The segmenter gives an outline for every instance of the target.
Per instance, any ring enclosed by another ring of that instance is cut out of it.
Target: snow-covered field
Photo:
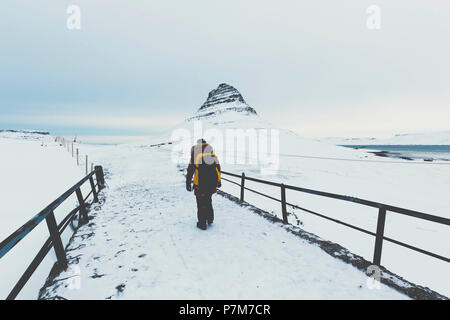
[[[1,211],[0,240],[3,240],[72,186],[84,176],[83,168],[77,167],[76,162],[66,150],[54,141],[54,137],[36,134],[9,133],[2,132],[0,136],[0,187]],[[4,299],[16,283],[49,235],[45,221],[44,221],[0,260],[0,298]],[[51,251],[18,297],[22,299],[37,299],[38,291],[43,284],[55,260],[53,251]],[[55,211],[57,223],[76,205],[76,200],[72,196]],[[70,227],[64,235],[63,239],[66,243],[70,235]]]
[[[214,197],[216,221],[211,229],[203,233],[195,228],[195,197],[185,191],[181,168],[172,163],[171,145],[149,148],[140,141],[133,144],[108,146],[88,144],[79,146],[96,163],[103,164],[109,175],[105,206],[96,214],[95,225],[82,228],[67,252],[71,258],[80,255],[80,290],[69,290],[62,285],[48,292],[47,298],[57,295],[69,298],[290,298],[347,298],[351,299],[406,298],[401,294],[384,286],[379,290],[369,290],[366,286],[367,276],[352,267],[332,258],[325,253],[250,212],[218,196]],[[299,138],[295,146],[318,157],[329,154],[334,158],[349,158],[349,161],[297,157],[293,156],[298,150],[291,148],[288,155],[280,157],[280,171],[269,176],[263,175],[255,165],[223,165],[223,170],[257,176],[276,181],[376,200],[437,214],[449,207],[447,198],[440,202],[438,195],[443,196],[449,178],[444,166],[411,164],[374,157],[360,151],[328,146],[322,149],[320,144]],[[5,237],[84,175],[64,148],[53,144],[51,140],[43,146],[37,141],[1,139],[2,149],[10,153],[9,167],[16,167],[18,155],[33,152],[33,160],[42,159],[38,167],[51,163],[47,172],[73,172],[56,175],[53,179],[67,179],[66,185],[45,182],[46,188],[38,188],[41,179],[33,181],[24,194],[31,195],[37,187],[40,194],[48,194],[40,207],[36,204],[29,215],[25,213],[4,232]],[[424,258],[408,250],[384,245],[382,264],[409,280],[429,287],[448,296],[448,284],[444,280],[449,267],[431,258]],[[421,223],[414,223],[414,218],[387,216],[387,235],[448,256],[448,230]],[[320,199],[288,192],[288,201],[372,230],[376,223],[376,212],[364,207]],[[342,245],[371,261],[374,239],[297,211],[305,229]],[[2,287],[11,287],[23,270],[9,267],[17,264],[27,253],[31,259],[47,236],[47,229],[33,231],[37,238],[26,246],[25,240],[6,256],[12,260],[0,259],[0,267],[10,276],[2,279]],[[19,298],[35,298],[54,260],[53,251],[31,282]],[[246,191],[246,201],[280,215],[279,205]],[[10,196],[9,208],[15,208],[21,197],[13,188],[4,187]],[[247,186],[278,197],[280,191],[248,182]],[[27,177],[36,176],[36,168],[23,159]],[[405,182],[418,179],[426,184],[421,191]],[[224,181],[223,190],[238,196],[238,190]],[[2,172],[11,182],[15,176],[9,169]],[[417,197],[418,191],[427,194],[427,198]],[[22,245],[15,260],[10,257]],[[290,222],[295,225],[296,221],[291,215]],[[436,212],[429,211],[433,204]],[[434,183],[427,183],[430,176]],[[289,133],[283,139],[289,141]],[[75,201],[66,205],[73,207]]]
[[[206,232],[196,228],[196,207],[194,195],[186,191],[183,173],[186,167],[177,167],[171,160],[170,147],[104,146],[87,146],[89,154],[107,169],[106,201],[90,225],[83,226],[79,231],[68,252],[73,268],[59,276],[56,280],[72,277],[70,281],[59,280],[47,290],[43,298],[62,297],[72,299],[331,299],[404,299],[408,297],[382,284],[380,290],[366,287],[367,275],[345,263],[330,256],[319,248],[300,239],[252,212],[220,196],[214,196],[215,222]]]
[[[450,165],[432,165],[384,160],[362,161],[299,158],[281,156],[279,173],[271,175],[263,175],[252,166],[223,166],[223,170],[239,174],[244,171],[247,176],[323,191],[352,196],[393,205],[445,217],[450,218],[450,199],[448,195],[450,183]],[[450,295],[450,283],[443,280],[450,271],[449,263],[385,242],[382,255],[382,265],[416,283],[427,286],[445,295]],[[447,257],[450,257],[450,232],[449,227],[389,212],[386,219],[385,235],[392,238]],[[378,212],[375,208],[371,208],[343,201],[329,199],[288,190],[287,201],[302,207],[357,226],[375,232]],[[304,212],[288,207],[288,212],[294,213],[302,223],[302,228],[341,245],[371,261],[373,257],[374,241],[373,237]],[[264,209],[272,211],[281,217],[280,204],[256,194],[246,191],[245,200]],[[247,181],[245,186],[280,199],[280,192],[278,188]],[[239,188],[225,181],[222,188],[233,195],[239,195]],[[291,215],[288,220],[295,225],[297,219]],[[238,183],[239,179],[231,178]]]

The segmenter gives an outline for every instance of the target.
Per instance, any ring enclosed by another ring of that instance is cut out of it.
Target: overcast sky
[[[146,1],[100,0],[1,0],[0,8],[0,128],[32,128],[49,130],[56,134],[151,134],[165,129],[183,120],[197,110],[207,97],[208,92],[224,82],[235,86],[254,109],[263,117],[275,124],[309,137],[346,136],[387,136],[395,133],[450,130],[450,2],[446,0],[407,0],[385,1],[345,0],[293,1],[239,0]],[[81,30],[67,30],[67,7],[73,3],[81,7]],[[369,30],[366,25],[368,6],[373,4],[381,7],[381,30]]]

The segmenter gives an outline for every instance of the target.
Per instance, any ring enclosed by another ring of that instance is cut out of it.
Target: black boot
[[[203,223],[197,222],[197,227],[200,229],[205,230],[207,229],[206,222]]]

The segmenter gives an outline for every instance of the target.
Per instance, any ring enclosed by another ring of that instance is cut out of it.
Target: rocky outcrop
[[[247,104],[240,92],[235,88],[227,84],[223,83],[216,88],[210,92],[207,99],[199,109],[194,116],[188,119],[188,121],[196,119],[209,118],[222,114],[226,112],[238,112],[242,114],[249,115],[255,115],[257,114],[255,110]]]
[[[24,130],[11,130],[13,129],[4,130],[0,129],[0,133],[12,133],[29,134],[35,134],[44,135],[48,135],[51,133],[42,131]]]

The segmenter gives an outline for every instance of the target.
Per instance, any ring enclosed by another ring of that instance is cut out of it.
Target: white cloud
[[[401,98],[379,99],[368,101],[352,101],[346,104],[341,102],[311,103],[307,106],[285,107],[283,113],[272,114],[270,117],[277,126],[288,128],[302,135],[310,137],[321,137],[340,136],[344,137],[375,136],[379,137],[390,136],[395,133],[437,131],[450,130],[450,95],[446,96],[408,97]],[[314,112],[315,109],[327,111]]]

